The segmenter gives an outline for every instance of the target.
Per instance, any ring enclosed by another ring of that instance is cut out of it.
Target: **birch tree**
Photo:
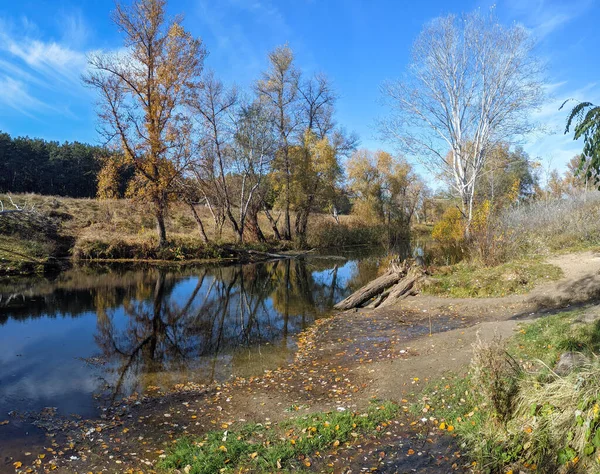
[[[534,45],[526,30],[517,24],[507,27],[499,24],[492,11],[488,15],[478,11],[462,16],[451,15],[435,19],[424,27],[413,46],[412,61],[404,78],[383,84],[382,91],[391,113],[381,124],[384,135],[396,143],[405,154],[417,158],[432,172],[452,174],[452,186],[460,198],[467,231],[472,218],[475,193],[480,176],[490,152],[498,143],[519,140],[537,127],[531,120],[531,112],[542,104],[543,98],[542,66],[533,53]]]
[[[233,173],[238,177],[239,187],[237,194],[238,198],[238,216],[239,240],[243,240],[244,232],[248,222],[252,234],[259,241],[266,241],[258,222],[258,213],[263,206],[263,195],[265,178],[270,169],[275,149],[276,137],[272,118],[269,112],[260,102],[256,102],[243,106],[237,119],[233,157]]]

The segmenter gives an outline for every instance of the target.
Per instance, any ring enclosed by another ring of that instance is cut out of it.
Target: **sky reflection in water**
[[[0,303],[0,419],[9,411],[38,411],[45,407],[56,407],[62,415],[76,413],[87,417],[96,415],[98,405],[156,386],[166,388],[187,381],[205,383],[224,380],[233,375],[255,375],[284,363],[293,354],[293,336],[329,311],[333,304],[373,277],[377,268],[377,258],[345,260],[310,258],[249,265],[205,268],[176,272],[153,269],[136,271],[113,270],[108,273],[95,273],[88,270],[73,270],[60,275],[56,280],[4,286]]]

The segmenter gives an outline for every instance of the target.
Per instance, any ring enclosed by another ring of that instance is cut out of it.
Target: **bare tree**
[[[86,84],[98,90],[100,96],[98,112],[101,124],[101,132],[108,143],[115,143],[122,149],[127,160],[134,165],[136,172],[135,186],[132,190],[135,198],[153,203],[160,246],[166,243],[165,215],[171,194],[177,191],[177,182],[189,163],[191,156],[191,123],[184,106],[197,89],[200,79],[205,53],[201,40],[193,37],[181,27],[182,18],[167,19],[165,0],[136,0],[130,7],[118,4],[112,18],[124,37],[125,52],[114,54],[103,53],[91,55],[89,59],[90,71],[83,79]]]
[[[384,135],[398,144],[407,155],[416,157],[433,172],[451,173],[453,187],[461,199],[463,214],[469,224],[472,218],[475,189],[489,153],[497,144],[521,138],[536,127],[531,121],[531,112],[543,102],[542,66],[533,54],[533,44],[524,28],[517,25],[505,27],[498,23],[492,11],[487,15],[477,11],[460,17],[452,15],[435,19],[425,26],[413,46],[412,61],[405,78],[384,84],[382,91],[391,111],[390,116],[381,123]]]
[[[263,187],[265,177],[269,170],[274,155],[276,139],[272,116],[267,108],[258,101],[243,107],[237,119],[236,127],[233,166],[233,173],[239,178],[239,188],[238,192],[239,200],[239,237],[242,241],[247,219],[249,220],[251,230],[257,240],[264,241],[265,239],[258,223],[258,213],[263,206],[263,197],[261,191]]]
[[[275,120],[278,137],[278,162],[284,178],[283,188],[284,196],[284,226],[282,236],[284,240],[291,240],[291,221],[290,217],[292,176],[293,172],[290,153],[292,135],[297,129],[299,124],[298,115],[298,86],[300,79],[300,72],[294,67],[294,56],[291,49],[287,45],[277,48],[269,54],[270,68],[256,84],[256,91],[263,102],[272,110]]]
[[[227,176],[231,163],[233,151],[233,141],[235,134],[235,121],[239,106],[238,92],[235,88],[226,88],[221,81],[210,72],[205,78],[196,98],[190,102],[191,109],[198,115],[203,142],[201,148],[200,162],[195,161],[195,172],[199,181],[208,179],[213,189],[213,199],[229,221],[235,233],[240,235],[239,224],[233,213],[233,196]]]

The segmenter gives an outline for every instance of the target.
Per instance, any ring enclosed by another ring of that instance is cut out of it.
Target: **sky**
[[[376,119],[385,117],[386,111],[381,102],[380,86],[384,81],[398,78],[407,69],[412,44],[424,24],[437,16],[495,7],[499,19],[506,24],[517,22],[526,27],[537,41],[536,52],[547,65],[546,77],[549,100],[531,117],[545,130],[527,138],[524,147],[533,159],[540,158],[548,168],[565,169],[566,162],[581,150],[581,145],[563,134],[567,110],[557,110],[563,101],[570,98],[600,103],[600,64],[595,47],[600,46],[600,0],[501,0],[495,4],[487,0],[422,0],[417,2],[404,0],[169,0],[169,14],[185,14],[184,26],[194,35],[201,37],[209,53],[204,66],[213,70],[226,83],[248,89],[267,66],[267,53],[285,42],[294,50],[298,65],[306,73],[323,72],[331,79],[339,95],[336,118],[338,123],[359,136],[361,147],[393,151],[393,145],[379,140]],[[122,39],[110,19],[114,0],[0,0],[0,130],[15,136],[39,137],[49,140],[100,143],[95,112],[95,93],[82,85],[80,77],[86,68],[86,54],[100,50],[114,50],[122,47]]]

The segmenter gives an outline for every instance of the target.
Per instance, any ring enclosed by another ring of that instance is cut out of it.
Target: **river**
[[[33,426],[48,416],[96,418],[106,406],[122,398],[191,382],[202,384],[225,381],[233,376],[248,377],[278,367],[293,357],[296,335],[319,318],[326,317],[334,304],[376,276],[382,252],[370,250],[329,256],[317,256],[244,265],[202,266],[175,270],[171,269],[121,267],[82,267],[64,272],[52,278],[10,279],[0,282],[0,441],[25,446],[43,434]]]

